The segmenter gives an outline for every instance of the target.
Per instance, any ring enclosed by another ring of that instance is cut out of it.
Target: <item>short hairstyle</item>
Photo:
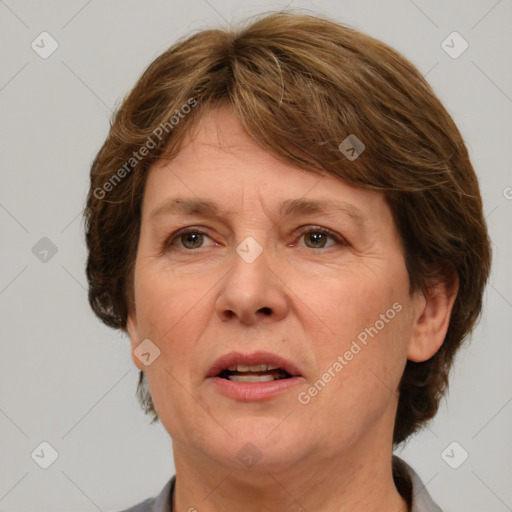
[[[176,43],[151,63],[116,112],[107,138],[91,165],[90,186],[85,212],[86,238],[88,250],[87,273],[91,308],[106,325],[126,331],[128,310],[133,306],[133,276],[141,219],[141,205],[149,166],[161,159],[175,156],[184,138],[207,111],[229,104],[251,138],[276,157],[317,175],[327,174],[355,186],[384,193],[400,236],[410,283],[410,292],[427,291],[439,281],[458,279],[458,290],[445,340],[434,356],[425,362],[407,362],[399,387],[400,393],[393,437],[394,444],[400,444],[434,416],[448,384],[448,375],[455,353],[480,316],[484,288],[490,270],[491,252],[477,179],[459,130],[424,78],[410,62],[386,44],[329,19],[299,13],[277,12],[259,17],[234,30],[203,30]],[[349,159],[338,147],[349,135],[355,135],[366,147],[357,159]],[[145,411],[158,419],[142,373],[137,393]]]

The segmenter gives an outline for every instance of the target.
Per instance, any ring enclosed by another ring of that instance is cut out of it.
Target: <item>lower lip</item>
[[[267,399],[277,395],[282,392],[304,381],[303,377],[296,376],[288,378],[265,382],[247,383],[238,382],[218,377],[211,377],[210,380],[222,394],[235,399],[249,401],[257,401]]]

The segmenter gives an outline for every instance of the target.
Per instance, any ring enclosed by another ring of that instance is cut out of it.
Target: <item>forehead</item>
[[[377,219],[386,219],[391,215],[383,193],[355,187],[329,174],[304,170],[275,156],[263,148],[248,135],[238,119],[228,106],[207,112],[186,136],[180,149],[174,158],[158,162],[150,169],[145,191],[143,209],[145,217],[159,212],[194,212],[207,211],[215,213],[219,210],[234,209],[240,213],[244,204],[248,206],[257,201],[269,211],[273,210],[280,214],[331,211],[342,211],[361,224]]]

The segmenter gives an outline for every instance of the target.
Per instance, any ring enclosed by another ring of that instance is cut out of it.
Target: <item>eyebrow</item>
[[[149,216],[150,220],[163,215],[182,214],[194,215],[219,216],[220,212],[220,209],[215,202],[200,198],[196,199],[178,198],[172,198],[165,201],[151,212]]]
[[[359,225],[364,226],[368,221],[367,217],[357,208],[353,205],[345,202],[327,199],[319,200],[302,199],[289,200],[284,201],[281,207],[281,215],[285,215],[309,213],[315,213],[324,214],[331,213],[331,211],[342,213],[352,218]]]
[[[362,227],[366,225],[368,221],[367,217],[357,208],[353,205],[349,203],[329,199],[315,200],[301,198],[286,200],[280,206],[279,211],[281,216],[286,216],[294,214],[309,214],[313,213],[322,214],[328,214],[333,212],[331,211],[342,213],[353,219],[356,223]],[[184,198],[172,198],[165,201],[151,212],[149,216],[150,220],[163,215],[181,214],[192,215],[199,215],[211,217],[219,217],[222,211],[221,207],[215,202],[201,198],[194,199]]]

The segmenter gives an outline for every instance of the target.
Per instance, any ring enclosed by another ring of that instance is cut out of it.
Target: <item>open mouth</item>
[[[268,364],[260,364],[252,365],[236,364],[238,365],[233,365],[221,371],[217,376],[220,378],[243,383],[249,383],[268,382],[276,380],[291,378],[292,376],[286,371],[274,365]]]
[[[300,384],[305,380],[298,367],[289,360],[269,352],[260,351],[249,354],[234,352],[226,354],[215,361],[207,372],[206,377],[218,392],[232,399],[243,402],[257,402],[271,399]]]

